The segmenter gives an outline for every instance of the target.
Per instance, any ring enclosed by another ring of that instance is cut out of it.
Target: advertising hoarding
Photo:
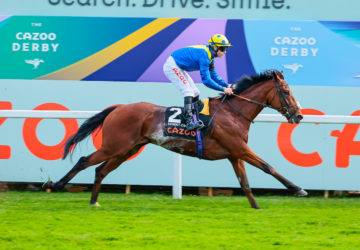
[[[3,43],[0,49],[4,59],[0,63],[0,109],[37,109],[42,108],[80,110],[100,110],[113,104],[147,101],[162,105],[182,105],[182,97],[162,74],[162,64],[175,48],[196,44],[204,44],[213,33],[224,33],[234,45],[223,59],[216,59],[216,70],[226,81],[233,82],[245,74],[250,75],[271,68],[282,70],[296,97],[308,114],[360,115],[358,102],[360,74],[357,59],[359,55],[359,22],[329,21],[274,21],[186,18],[120,18],[25,16],[1,16],[0,33]],[[293,129],[284,127],[284,124],[269,124],[257,123],[252,126],[249,138],[249,146],[281,173],[296,184],[308,189],[360,189],[356,178],[359,174],[358,125],[318,125],[302,124]],[[46,181],[48,177],[57,180],[73,166],[70,160],[60,161],[61,142],[68,131],[78,127],[83,121],[71,120],[65,123],[55,120],[44,120],[33,123],[28,119],[10,119],[0,118],[0,180],[39,182]],[[154,185],[172,185],[172,153],[149,144],[140,155],[125,164],[105,179],[103,183]],[[239,187],[235,175],[227,160],[212,162],[184,157],[184,186],[218,186]],[[251,186],[261,188],[282,188],[280,184],[271,177],[252,167],[247,167]],[[74,163],[81,156],[93,152],[96,147],[91,138],[73,155]],[[80,183],[92,183],[95,169],[90,167],[73,180]],[[214,96],[218,94],[200,85],[201,97]],[[201,81],[198,73],[191,73],[196,83]]]

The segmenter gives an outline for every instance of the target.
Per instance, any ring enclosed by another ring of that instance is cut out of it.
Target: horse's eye
[[[283,90],[282,93],[286,95],[289,95],[290,94],[289,91],[285,90]]]

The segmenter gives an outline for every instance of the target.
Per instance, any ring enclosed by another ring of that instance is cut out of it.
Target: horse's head
[[[286,117],[289,123],[299,123],[303,118],[300,108],[291,91],[289,86],[284,79],[284,73],[274,70],[273,73],[273,80],[275,87],[274,95],[273,96],[268,103],[270,105],[274,108],[278,110],[280,113]]]

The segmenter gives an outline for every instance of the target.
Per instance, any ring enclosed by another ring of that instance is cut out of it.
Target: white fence
[[[55,119],[85,119],[89,118],[100,111],[48,111],[26,110],[0,110],[0,118],[32,118]],[[331,115],[305,115],[301,123],[310,123],[333,124],[360,124],[360,116],[353,116]],[[182,159],[180,154],[174,153],[174,167],[173,190],[173,198],[181,199],[182,195]],[[272,122],[274,123],[287,122],[285,118],[279,114],[259,114],[253,122]]]
[[[0,110],[0,117],[13,118],[35,118],[58,119],[85,119],[89,118],[100,111],[53,111],[31,110]],[[354,116],[332,115],[304,115],[304,119],[300,123],[311,123],[334,124],[360,124],[360,116]],[[253,122],[273,122],[277,123],[282,122],[287,122],[283,116],[279,114],[259,114]]]

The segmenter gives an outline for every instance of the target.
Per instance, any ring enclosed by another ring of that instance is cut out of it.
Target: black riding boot
[[[184,97],[184,109],[186,124],[186,129],[189,130],[194,130],[196,128],[196,124],[193,121],[192,105],[193,97],[189,96],[185,96],[187,97]]]
[[[197,96],[193,98],[193,101],[194,109],[196,113],[198,121],[197,124],[197,129],[199,130],[205,127],[205,126],[202,120],[200,120],[199,111],[203,108],[204,104],[203,104],[200,99],[199,101],[199,96]]]
[[[186,129],[189,130],[195,130],[203,128],[204,126],[202,121],[195,123],[194,122],[193,117],[192,106],[193,102],[193,98],[190,96],[186,96],[184,99],[185,116],[186,124]]]

